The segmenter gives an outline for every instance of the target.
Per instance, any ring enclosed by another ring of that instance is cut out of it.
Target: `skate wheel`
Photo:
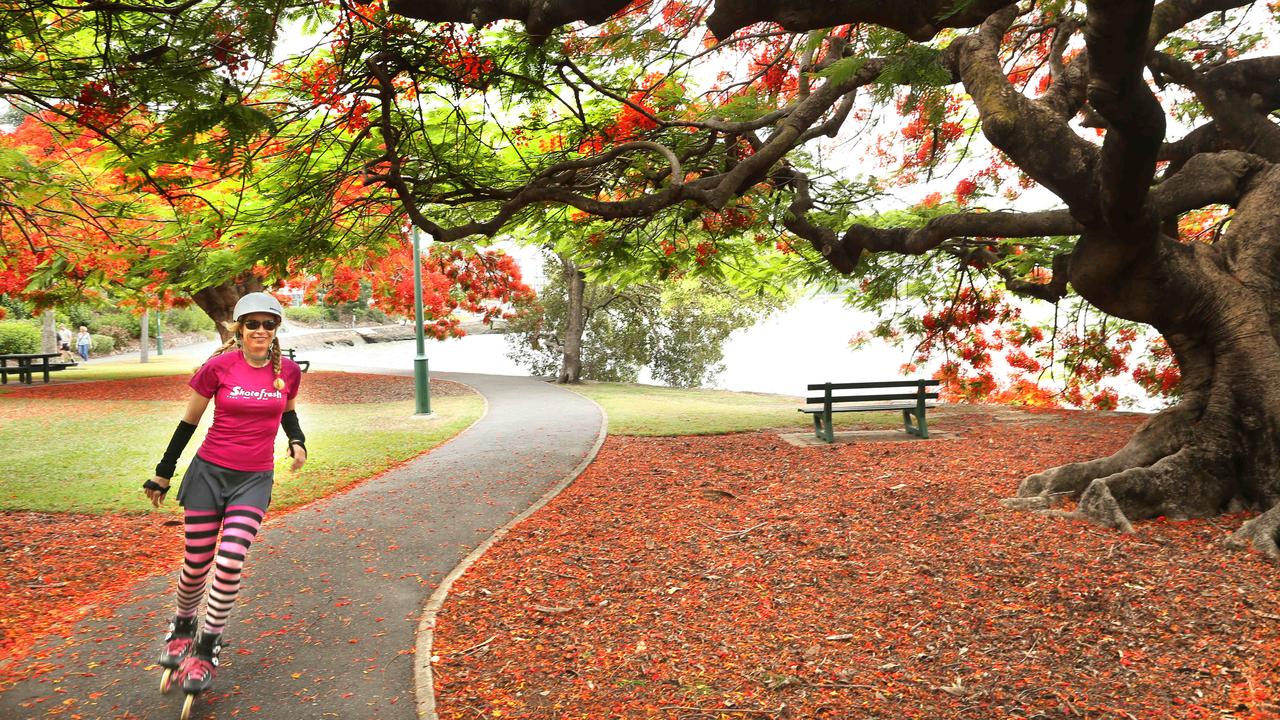
[[[180,720],[189,720],[195,699],[197,698],[196,694],[187,694],[185,697],[180,718]]]
[[[166,694],[172,690],[174,683],[174,670],[171,668],[165,668],[163,671],[160,682],[160,694]]]

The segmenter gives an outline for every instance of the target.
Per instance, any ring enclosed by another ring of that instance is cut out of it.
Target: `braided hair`
[[[276,390],[283,390],[286,384],[282,377],[282,354],[278,337],[273,337],[269,352],[274,377],[273,386]],[[230,333],[229,339],[221,346],[215,350],[205,362],[214,358],[232,349],[241,347],[241,324],[237,321],[232,322],[224,322],[224,326]]]
[[[273,385],[276,390],[283,390],[285,386],[285,382],[281,376],[282,372],[282,354],[278,337],[273,337],[269,353],[275,379]]]

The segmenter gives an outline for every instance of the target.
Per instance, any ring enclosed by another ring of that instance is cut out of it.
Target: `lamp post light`
[[[428,360],[425,354],[424,319],[423,306],[422,272],[420,248],[420,230],[415,226],[412,230],[414,277],[414,300],[416,335],[416,356],[414,362],[415,394],[416,409],[415,416],[423,417],[431,415],[428,366]]]

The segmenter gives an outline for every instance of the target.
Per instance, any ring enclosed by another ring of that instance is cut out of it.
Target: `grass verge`
[[[589,382],[566,387],[598,402],[608,413],[608,432],[613,435],[660,436],[720,434],[775,428],[789,428],[799,431],[812,428],[811,418],[796,411],[803,405],[803,399],[779,395],[696,389],[686,389],[630,384]],[[845,413],[835,415],[836,428],[846,427],[901,428],[901,413],[881,413]]]
[[[151,508],[139,486],[151,475],[181,413],[181,403],[154,401],[48,399],[26,399],[11,394],[0,402],[0,496],[0,510],[19,511],[113,513],[148,512]],[[475,395],[437,398],[433,403],[434,419],[412,419],[413,401],[339,405],[299,404],[298,414],[307,434],[311,460],[297,474],[289,472],[287,457],[278,461],[272,510],[281,510],[321,497],[357,480],[373,476],[445,441],[475,421],[483,411],[483,400]],[[182,458],[189,461],[214,414],[210,410]],[[163,507],[178,512],[172,492]],[[283,454],[283,434],[277,444]]]

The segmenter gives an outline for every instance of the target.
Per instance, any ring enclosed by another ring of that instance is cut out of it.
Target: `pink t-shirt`
[[[273,385],[275,377],[271,365],[256,369],[245,361],[241,351],[230,351],[209,359],[195,374],[188,384],[200,395],[214,400],[214,421],[197,453],[204,460],[220,466],[241,471],[265,471],[274,469],[274,447],[282,415],[288,400],[296,397],[300,386],[301,372],[299,366],[287,357],[282,360],[281,376],[285,382],[285,390],[276,390]]]

